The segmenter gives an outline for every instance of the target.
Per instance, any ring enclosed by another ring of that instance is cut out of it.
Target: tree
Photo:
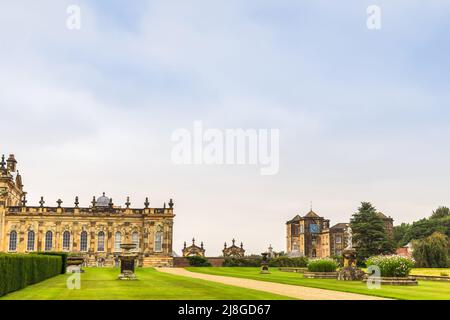
[[[384,222],[381,217],[377,213],[376,209],[370,202],[362,202],[360,208],[358,208],[358,212],[354,213],[350,221],[350,225],[352,230],[355,247],[357,254],[358,261],[361,265],[368,257],[375,255],[392,253],[394,249],[393,241],[389,239],[385,227]]]
[[[450,267],[448,264],[450,252],[449,253],[450,247],[449,240],[447,236],[441,233],[435,232],[430,236],[426,238],[419,240],[413,241],[413,256],[416,261],[416,267],[435,268],[441,268]]]
[[[393,239],[396,247],[401,247],[409,243],[409,241],[406,241],[405,236],[409,231],[411,227],[409,224],[403,223],[401,225],[397,226],[394,227],[393,232]]]
[[[444,207],[442,206],[440,207],[434,211],[433,212],[430,218],[431,219],[438,219],[448,217],[450,217],[450,210],[448,207]]]

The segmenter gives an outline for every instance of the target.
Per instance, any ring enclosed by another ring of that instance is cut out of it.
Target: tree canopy
[[[393,243],[388,237],[388,236],[383,219],[379,216],[375,207],[370,202],[362,202],[356,213],[354,213],[350,221],[350,225],[353,233],[353,239],[359,263],[363,263],[368,257],[375,255],[392,253],[394,249]]]

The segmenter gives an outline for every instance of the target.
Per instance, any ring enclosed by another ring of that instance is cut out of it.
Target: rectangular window
[[[155,235],[155,251],[157,252],[161,252],[162,250],[162,237],[163,233],[161,232],[157,232]]]
[[[339,244],[343,241],[342,240],[341,236],[337,235],[336,235],[335,239],[335,243],[338,244]]]

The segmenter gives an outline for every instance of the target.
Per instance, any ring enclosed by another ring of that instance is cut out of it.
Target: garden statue
[[[344,249],[347,250],[353,249],[352,238],[352,230],[350,226],[349,226],[347,230],[347,242],[348,244],[347,247]]]
[[[352,230],[350,225],[347,230],[347,247],[342,251],[343,259],[343,268],[339,271],[338,276],[338,280],[361,280],[364,278],[365,274],[361,269],[357,268],[356,263],[356,251],[353,247],[352,240]]]

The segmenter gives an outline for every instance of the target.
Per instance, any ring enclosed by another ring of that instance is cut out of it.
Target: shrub
[[[379,256],[374,256],[367,259],[366,263],[367,267],[374,265],[380,267],[381,277],[407,277],[414,265],[414,260],[412,259],[396,255],[389,255],[385,256],[381,255]]]
[[[443,276],[448,277],[449,275],[449,274],[445,272],[441,272],[440,275],[441,276]]]
[[[261,264],[262,258],[260,257],[244,258],[232,257],[227,257],[222,264],[223,267],[257,267],[261,266]]]
[[[413,252],[413,256],[417,263],[417,267],[430,268],[445,268],[448,264],[449,259],[450,261],[450,247],[449,240],[447,236],[441,233],[435,232],[430,236],[426,238],[418,240],[412,242],[414,251]]]
[[[278,258],[273,258],[269,260],[269,266],[272,267],[306,267],[308,263],[308,258],[306,257],[298,257],[294,258],[284,257],[276,257]]]
[[[189,256],[191,257],[186,257],[189,262],[190,266],[197,267],[210,267],[211,265],[211,264],[205,257],[197,256]]]
[[[314,259],[309,261],[307,265],[308,271],[313,272],[335,272],[337,268],[337,264],[334,259],[326,258],[320,258],[318,259]]]
[[[57,275],[61,273],[62,267],[62,260],[60,256],[46,256],[34,254],[0,254],[0,296],[10,292],[15,291]]]
[[[60,256],[62,260],[62,263],[61,274],[65,274],[67,270],[67,259],[69,255],[68,253],[64,252],[39,252],[37,253],[41,255],[56,256]]]

